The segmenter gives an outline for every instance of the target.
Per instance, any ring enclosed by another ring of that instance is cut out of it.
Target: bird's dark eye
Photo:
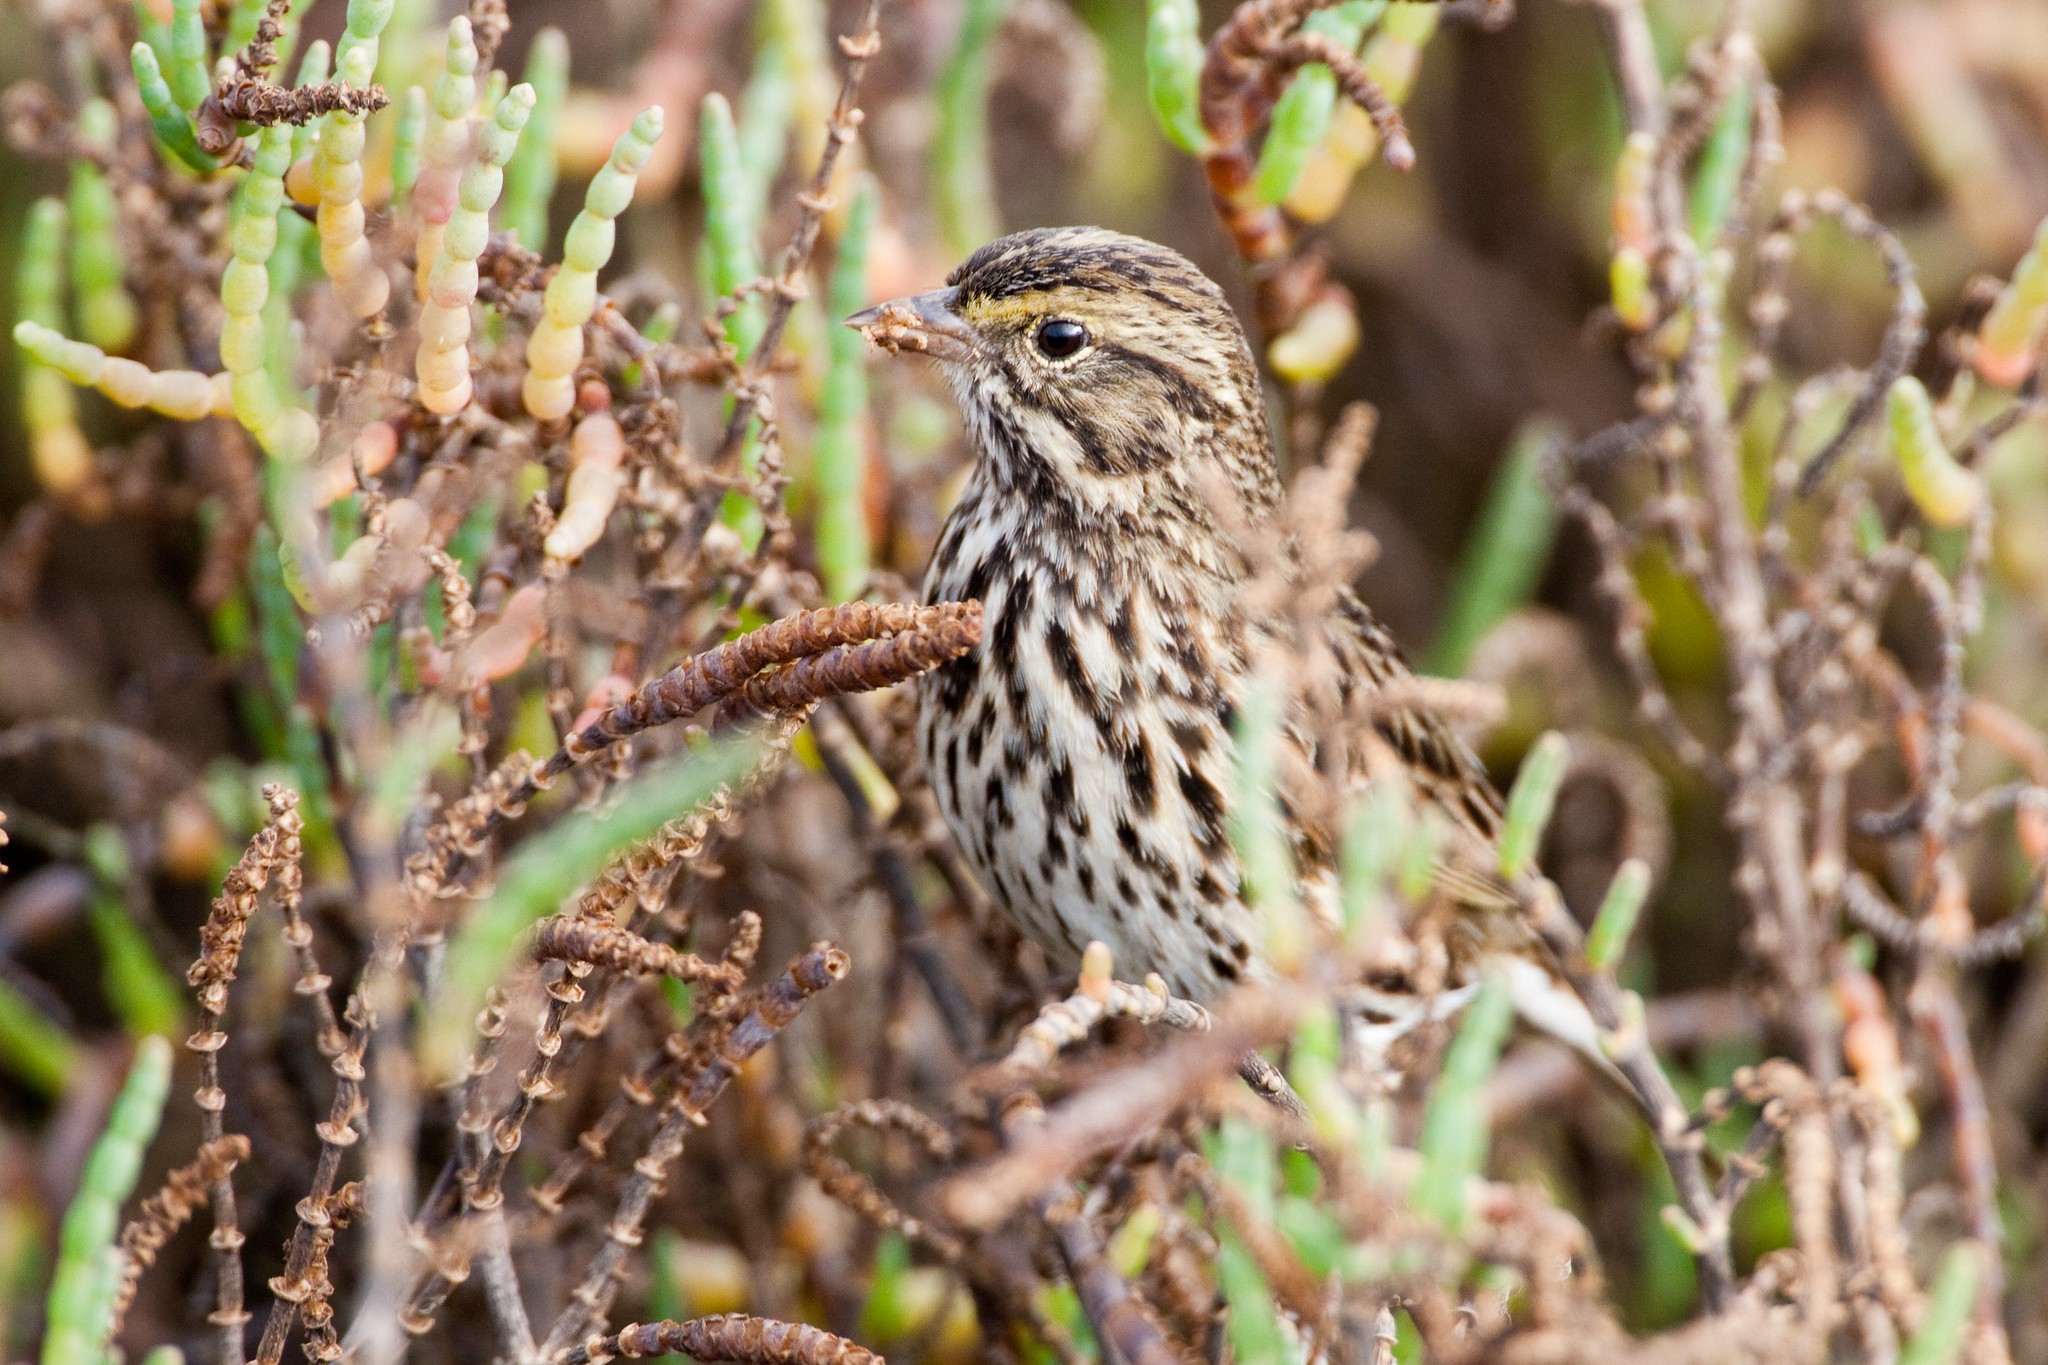
[[[1042,323],[1036,335],[1036,344],[1042,355],[1052,359],[1063,359],[1076,355],[1089,341],[1088,331],[1082,324],[1069,320],[1055,319]]]

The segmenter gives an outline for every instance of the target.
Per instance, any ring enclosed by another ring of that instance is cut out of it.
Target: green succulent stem
[[[1428,659],[1428,671],[1443,676],[1460,676],[1480,640],[1527,601],[1542,577],[1557,530],[1559,511],[1545,481],[1545,463],[1564,438],[1563,429],[1552,420],[1539,418],[1524,425],[1511,441],[1508,452],[1490,486],[1478,520],[1460,562],[1437,637]]]
[[[958,36],[951,55],[938,76],[934,95],[938,124],[933,144],[933,197],[943,239],[954,257],[962,257],[1001,232],[990,165],[987,107],[993,44],[1008,9],[1009,0],[965,0]]]
[[[1513,1018],[1513,1004],[1505,976],[1489,975],[1465,1013],[1428,1102],[1418,1146],[1424,1164],[1411,1198],[1416,1209],[1453,1232],[1465,1224],[1468,1185],[1482,1170],[1490,1141],[1481,1091],[1494,1072]]]
[[[1513,882],[1531,871],[1568,765],[1569,747],[1563,736],[1550,731],[1539,738],[1526,755],[1507,800],[1499,846],[1499,863],[1502,876]]]
[[[826,379],[820,396],[818,432],[814,446],[813,469],[817,499],[817,551],[828,600],[849,601],[863,590],[870,572],[870,540],[863,495],[868,395],[866,369],[868,346],[864,338],[850,327],[834,326],[829,334]],[[840,240],[828,298],[828,312],[834,322],[862,309],[867,303],[867,251],[878,206],[878,188],[872,177],[863,177],[854,193]]]
[[[500,226],[511,232],[523,247],[543,253],[548,245],[548,212],[557,181],[557,142],[562,111],[569,90],[570,46],[561,29],[550,26],[536,34],[528,53],[522,79],[534,90],[534,106],[518,148],[507,167],[503,199],[499,212]]]
[[[165,1038],[153,1036],[140,1039],[130,1074],[115,1101],[106,1127],[88,1155],[80,1186],[64,1216],[59,1241],[59,1259],[47,1302],[47,1329],[41,1359],[42,1365],[104,1365],[108,1358],[105,1342],[112,1320],[114,1296],[122,1257],[115,1245],[121,1208],[135,1188],[148,1145],[156,1134],[170,1086],[174,1050]]]

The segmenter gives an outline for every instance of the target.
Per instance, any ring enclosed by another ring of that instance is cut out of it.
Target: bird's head
[[[984,459],[999,473],[1043,487],[1046,476],[1089,503],[1127,503],[1150,488],[1192,489],[1206,463],[1259,504],[1274,476],[1258,374],[1242,329],[1218,287],[1181,254],[1143,239],[1095,228],[1058,228],[1016,233],[985,245],[951,273],[946,286],[863,311],[846,320],[886,350],[926,354],[943,368]]]

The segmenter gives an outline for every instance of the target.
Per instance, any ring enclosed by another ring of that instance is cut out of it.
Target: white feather
[[[1508,981],[1510,998],[1518,1015],[1532,1027],[1560,1041],[1585,1057],[1596,1069],[1626,1087],[1627,1083],[1606,1053],[1601,1041],[1601,1030],[1583,1002],[1571,988],[1535,962],[1519,957],[1494,956],[1488,960],[1488,970],[1504,970]]]

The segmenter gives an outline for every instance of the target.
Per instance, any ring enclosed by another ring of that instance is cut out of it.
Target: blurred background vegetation
[[[1718,797],[1645,738],[1608,646],[1589,544],[1566,522],[1522,612],[1478,639],[1446,613],[1485,504],[1544,431],[1579,439],[1633,412],[1637,385],[1608,306],[1622,112],[1594,3],[1443,4],[1403,108],[1420,159],[1405,175],[1376,162],[1337,187],[1307,242],[1358,300],[1358,347],[1334,373],[1292,393],[1284,411],[1309,438],[1347,401],[1370,401],[1381,419],[1351,512],[1380,546],[1359,587],[1416,659],[1505,686],[1509,711],[1481,747],[1504,782],[1541,730],[1611,737],[1600,780],[1566,785],[1544,858],[1576,909],[1591,914],[1620,850],[1651,860],[1659,888],[1626,984],[1669,1004],[1667,1060],[1689,1101],[1772,1052],[1728,884],[1733,858]],[[57,1030],[0,1061],[0,1269],[18,1306],[47,1278],[43,1250],[126,1062],[125,1036],[189,1008],[151,983],[182,970],[223,867],[253,823],[252,781],[305,757],[268,751],[209,607],[194,600],[221,482],[192,433],[81,397],[81,422],[95,445],[138,452],[143,487],[22,530],[49,501],[33,470],[20,404],[21,351],[0,350],[0,512],[12,585],[0,618],[0,800],[14,838],[0,892],[1,977]],[[1041,224],[1097,223],[1174,245],[1220,281],[1249,320],[1258,308],[1195,162],[1164,137],[1147,93],[1145,7],[1136,0],[889,0],[863,95],[862,155],[879,188],[865,294],[879,300],[927,287],[994,232]],[[1748,22],[1782,99],[1784,157],[1774,187],[1839,188],[1898,233],[1917,265],[1936,334],[1964,310],[1974,276],[2008,274],[2048,210],[2048,6],[2030,0],[1753,0]],[[723,288],[707,239],[698,111],[713,92],[739,110],[759,269],[791,231],[836,84],[830,36],[854,28],[860,6],[838,0],[514,0],[497,65],[517,77],[544,27],[565,34],[571,65],[549,239],[556,245],[628,113],[660,103],[669,119],[603,278],[638,325],[671,303],[689,340]],[[1626,1105],[1533,1045],[1493,1079],[1496,1176],[1541,1180],[1590,1227],[1625,1323],[1643,1331],[1682,1321],[1697,1303],[1690,1258],[1657,1216],[1669,1196],[1656,1153]],[[1998,1127],[2015,1358],[2048,1362],[2048,956],[2039,949],[1983,972],[1969,1001]],[[2035,423],[2000,441],[1987,473],[1998,508],[1985,629],[1971,647],[1971,686],[2036,726],[2048,717],[2048,434]],[[874,370],[860,507],[881,569],[914,583],[965,455],[953,407],[926,373],[897,365]],[[1882,270],[1846,235],[1823,228],[1795,259],[1781,368],[1796,376],[1869,363],[1893,308]],[[768,821],[790,850],[735,854],[732,899],[795,905],[794,919],[853,945],[879,933],[876,897],[829,871],[846,816],[816,793],[787,798]],[[0,12],[0,86],[36,81],[70,108],[100,89],[95,30],[132,23],[126,9],[80,0],[11,0]],[[1708,735],[1724,731],[1724,662],[1714,625],[1678,572],[1650,557],[1636,567],[1655,618],[1648,646],[1681,712]],[[0,316],[21,316],[16,271],[30,202],[68,189],[70,165],[36,144],[44,125],[26,98],[10,99],[0,164]],[[697,1309],[761,1303],[729,1225],[751,1194],[732,1190],[733,1207],[684,1209]],[[402,0],[385,39],[392,92],[430,79],[448,17],[425,0]],[[1649,22],[1666,75],[1724,23],[1721,5],[1651,0]],[[1936,1177],[1952,1155],[1933,1143],[1910,1152],[1913,1226],[1937,1229],[1962,1217]],[[1770,1181],[1743,1206],[1735,1244],[1745,1266],[1792,1235]],[[791,322],[808,405],[826,364],[832,320],[812,305]],[[125,218],[119,245],[132,277],[155,270],[147,216]],[[306,5],[300,45],[341,35],[342,0]],[[17,1306],[0,1345],[14,1359],[38,1337],[36,1311]],[[1885,805],[1904,780],[1859,771],[1858,805]],[[768,67],[789,71],[784,122],[762,112]],[[284,1071],[263,1075],[296,1113],[315,1081]],[[883,1340],[908,1310],[884,1294],[866,1310]],[[182,1306],[175,1289],[150,1302],[156,1341]],[[359,955],[363,930],[338,912],[322,923]],[[1755,422],[1745,460],[1766,467],[1768,426]],[[816,1038],[783,1066],[830,1068]],[[727,1133],[716,1179],[743,1180]],[[138,746],[105,752],[103,722]],[[1953,370],[1953,358],[1930,349],[1923,371]],[[279,1193],[265,1235],[290,1223]],[[1228,15],[1204,3],[1205,34]]]

